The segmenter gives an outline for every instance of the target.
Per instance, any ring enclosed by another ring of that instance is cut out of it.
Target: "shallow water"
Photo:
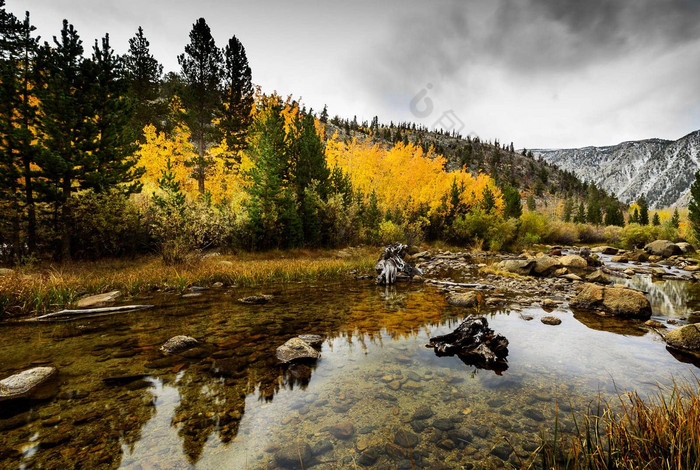
[[[582,410],[599,395],[634,389],[646,394],[698,372],[698,368],[671,355],[657,335],[635,321],[622,321],[560,310],[552,312],[563,320],[561,326],[545,326],[538,319],[546,313],[539,308],[485,311],[491,328],[509,338],[509,367],[502,375],[468,366],[455,357],[438,357],[425,346],[429,337],[450,332],[469,312],[448,305],[436,288],[412,283],[384,289],[363,280],[322,286],[303,284],[279,288],[270,305],[245,306],[234,299],[256,292],[210,290],[197,297],[162,296],[151,300],[158,308],[118,316],[64,323],[0,325],[0,378],[36,364],[52,363],[60,369],[55,396],[40,402],[0,402],[0,468],[273,468],[302,459],[304,468],[340,468],[373,464],[375,468],[507,468],[534,451],[542,427],[552,427],[557,403],[566,428],[569,409]],[[305,332],[325,335],[321,359],[314,365],[285,368],[275,360],[275,349],[291,337]],[[182,333],[206,342],[204,347],[181,356],[164,357],[157,348],[169,338]]]

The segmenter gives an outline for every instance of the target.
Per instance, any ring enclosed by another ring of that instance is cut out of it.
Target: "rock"
[[[652,328],[656,328],[658,329],[665,328],[667,327],[663,324],[657,321],[653,320],[647,320],[644,324]]]
[[[412,256],[415,259],[423,259],[430,258],[431,256],[430,252],[428,251],[422,251],[417,253]]]
[[[448,303],[455,306],[471,308],[469,307],[477,307],[480,302],[481,295],[475,291],[468,291],[470,292],[458,293],[453,293],[449,295],[447,299]]]
[[[542,301],[542,307],[546,309],[552,309],[556,308],[559,304],[559,302],[555,300],[547,298]]]
[[[662,256],[663,258],[667,258],[675,255],[679,255],[683,253],[682,249],[677,245],[670,241],[666,240],[657,240],[650,243],[645,246],[644,250],[651,255]]]
[[[357,463],[363,466],[370,466],[374,465],[383,452],[382,448],[379,446],[373,446],[360,453]]]
[[[271,295],[254,295],[238,299],[238,301],[245,304],[258,305],[265,304],[272,300],[273,296]]]
[[[15,273],[16,272],[12,269],[6,268],[0,268],[0,276],[9,276]]]
[[[700,311],[696,311],[689,313],[687,319],[688,323],[692,324],[696,323],[700,323]]]
[[[338,424],[332,426],[328,429],[329,433],[338,439],[346,440],[350,438],[354,433],[354,425],[350,422],[346,422]]]
[[[619,250],[617,248],[610,246],[598,246],[593,248],[592,247],[591,252],[595,253],[599,253],[607,255],[614,255],[618,254]]]
[[[304,335],[299,335],[298,338],[299,338],[311,346],[316,348],[321,346],[324,340],[323,336],[318,335],[308,334],[302,334]]]
[[[560,277],[567,279],[571,281],[582,281],[582,278],[576,274],[570,273]]]
[[[670,331],[664,336],[664,339],[671,348],[683,351],[695,353],[700,353],[700,324],[689,324]]]
[[[606,287],[590,283],[586,283],[581,286],[578,294],[570,302],[571,307],[589,310],[599,310],[615,316],[635,318],[649,318],[651,315],[651,306],[649,301],[643,293],[629,288],[620,286],[610,287]]]
[[[630,261],[639,262],[645,262],[650,260],[650,258],[648,254],[643,250],[635,250],[635,251],[628,253],[625,254],[626,258]]]
[[[286,468],[306,468],[309,464],[312,458],[312,451],[308,443],[292,443],[278,450],[275,454],[275,462],[279,467]]]
[[[29,369],[0,380],[0,401],[25,397],[31,395],[33,391],[53,377],[54,377],[58,370],[52,366],[43,366]]]
[[[545,324],[555,326],[561,324],[561,319],[557,317],[553,316],[545,316],[541,318],[541,322]]]
[[[216,282],[212,284],[213,289],[214,288],[220,288],[224,287],[224,284],[221,282]]]
[[[420,420],[427,419],[433,416],[434,412],[429,406],[423,405],[419,407],[418,407],[414,413],[411,418],[413,420]]]
[[[449,419],[443,418],[439,418],[435,420],[434,420],[432,424],[436,429],[443,431],[448,431],[454,428],[454,423]]]
[[[559,258],[559,263],[563,266],[568,268],[583,269],[587,268],[588,264],[586,260],[582,257],[578,255],[574,255],[572,254]]]
[[[497,266],[499,270],[503,271],[517,274],[522,275],[529,275],[536,264],[534,260],[505,260],[500,262]]]
[[[542,276],[546,276],[557,269],[561,267],[561,265],[558,259],[547,255],[542,255],[535,258],[535,265],[532,271],[537,275]]]
[[[587,281],[602,284],[609,284],[611,281],[610,277],[601,270],[599,269],[585,277]]]
[[[395,444],[401,447],[408,448],[412,448],[417,446],[420,441],[419,436],[409,431],[403,430],[399,430],[395,433],[394,442]]]
[[[616,263],[627,263],[629,260],[627,256],[623,255],[616,255],[618,256],[614,256],[611,258],[611,262]]]
[[[282,362],[287,363],[298,360],[314,360],[320,358],[320,353],[305,341],[297,337],[289,340],[281,346],[276,349],[276,357]]]
[[[80,299],[77,304],[77,308],[95,308],[108,306],[114,303],[121,295],[121,291],[111,291],[111,292],[90,296]]]
[[[685,242],[680,242],[675,244],[680,248],[682,253],[685,254],[691,254],[696,252],[695,248],[689,243]]]
[[[313,445],[312,450],[313,455],[317,457],[322,455],[332,450],[333,450],[333,445],[331,441],[327,439],[324,439]]]
[[[200,343],[196,339],[191,337],[182,335],[178,335],[171,338],[162,345],[160,349],[163,352],[167,354],[178,354],[194,347]]]

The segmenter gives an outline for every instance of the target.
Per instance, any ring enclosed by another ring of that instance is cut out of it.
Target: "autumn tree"
[[[234,35],[225,47],[223,57],[223,98],[219,109],[220,117],[218,124],[218,128],[226,142],[228,148],[237,159],[237,152],[246,148],[246,134],[251,122],[251,112],[254,100],[251,70],[249,66],[245,50],[241,42]]]
[[[197,149],[197,156],[193,162],[195,179],[197,180],[200,193],[204,194],[207,167],[211,164],[211,160],[207,154],[208,145],[213,141],[216,131],[213,122],[217,108],[220,102],[221,70],[223,60],[221,51],[217,48],[209,27],[203,17],[195,22],[189,35],[190,43],[185,46],[185,53],[177,56],[186,85],[182,99],[187,113],[187,121],[192,133],[193,140]]]

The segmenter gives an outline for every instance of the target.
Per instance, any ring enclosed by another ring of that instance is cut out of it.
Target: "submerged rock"
[[[667,258],[675,255],[679,255],[683,253],[680,247],[674,243],[668,240],[656,240],[646,245],[644,249],[648,254],[664,257],[662,258]]]
[[[162,345],[160,349],[163,352],[167,354],[177,354],[185,351],[194,347],[200,343],[196,339],[188,336],[183,335],[179,335],[171,338]]]
[[[576,297],[572,299],[570,303],[571,307],[580,309],[601,311],[608,314],[615,316],[635,318],[649,318],[651,315],[651,306],[649,301],[643,293],[623,286],[606,287],[590,283],[587,283],[582,285]]]
[[[252,296],[248,296],[243,298],[239,298],[238,301],[245,304],[258,305],[265,304],[272,300],[273,296],[271,295],[254,295]]]
[[[675,349],[688,352],[696,353],[700,353],[700,324],[689,324],[670,331],[663,337],[668,346]]]
[[[90,296],[83,298],[77,302],[77,308],[92,308],[103,307],[108,306],[114,303],[121,295],[121,291],[111,291],[111,292]]]
[[[557,317],[553,316],[545,316],[541,318],[541,322],[547,325],[550,325],[555,326],[561,324],[561,319]]]
[[[285,446],[276,452],[274,458],[276,464],[280,467],[289,469],[304,468],[309,465],[313,455],[312,450],[308,443],[294,443]]]
[[[428,346],[433,347],[437,356],[456,355],[466,364],[493,370],[499,373],[507,368],[508,340],[500,334],[495,334],[489,327],[485,317],[475,317],[470,315],[452,332],[448,334],[431,338]]]
[[[0,401],[18,398],[22,398],[31,395],[33,391],[53,377],[54,377],[58,370],[52,366],[43,366],[26,370],[8,377],[0,381]]]
[[[320,353],[310,345],[302,339],[298,337],[290,339],[281,346],[278,347],[276,351],[276,358],[282,362],[287,363],[298,360],[314,360],[320,358]]]
[[[447,298],[448,303],[455,306],[464,307],[476,307],[480,303],[480,299],[481,295],[475,291],[468,291],[470,292],[458,293],[454,293],[450,294]]]

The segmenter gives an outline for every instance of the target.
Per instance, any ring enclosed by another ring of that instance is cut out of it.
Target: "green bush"
[[[403,228],[391,221],[382,221],[379,226],[379,239],[381,244],[389,244],[397,242],[405,242],[405,234]]]
[[[628,249],[639,248],[657,239],[661,238],[662,229],[657,226],[642,225],[635,223],[633,223],[628,225],[624,228],[620,237],[620,242],[624,248]]]

